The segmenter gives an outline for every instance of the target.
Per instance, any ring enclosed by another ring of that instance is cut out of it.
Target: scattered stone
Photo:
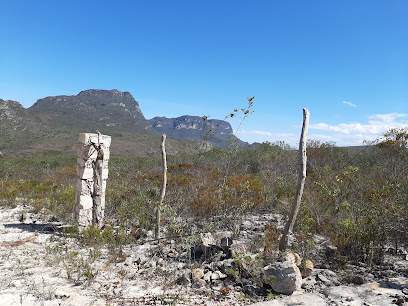
[[[213,282],[212,280],[211,287],[214,289],[219,291],[220,290],[223,288],[224,288],[224,284],[223,281],[219,280],[214,280]]]
[[[215,280],[228,278],[227,277],[227,275],[222,273],[223,272],[217,271],[216,271],[212,273],[211,276],[211,280]]]
[[[60,299],[66,299],[70,297],[70,295],[66,292],[59,289],[57,289],[54,294],[55,298]]]
[[[214,239],[211,233],[206,233],[201,235],[201,245],[205,246],[209,246],[209,245],[214,243],[215,240]]]
[[[232,256],[240,255],[245,254],[247,253],[245,244],[232,244],[230,248]]]
[[[212,272],[211,279],[213,281],[221,279],[220,278],[219,274],[214,272],[213,274]]]
[[[337,275],[334,271],[327,269],[323,269],[325,270],[320,271],[327,276],[332,278],[336,278],[337,276]]]
[[[112,292],[115,296],[116,296],[120,295],[121,291],[119,288],[114,288]]]
[[[236,268],[236,264],[234,259],[226,259],[222,261],[222,267],[221,267],[224,272],[225,273],[229,273],[227,272]]]
[[[298,267],[296,266],[295,261],[293,254],[284,255],[286,260],[282,262],[277,262],[268,266],[264,267],[265,282],[271,286],[273,290],[279,293],[287,294],[291,294],[295,291],[301,289],[302,281],[302,277]]]
[[[278,261],[285,262],[285,261],[293,263],[297,266],[298,266],[298,264],[295,253],[291,251],[288,251],[281,254],[280,255],[278,259]],[[300,260],[300,257],[297,253],[297,255],[299,258]]]
[[[195,268],[194,270],[193,268],[192,274],[192,278],[193,280],[198,279],[199,279],[203,278],[204,274],[204,269],[200,268]]]
[[[201,235],[201,243],[199,246],[195,246],[191,248],[191,256],[194,260],[198,260],[202,259],[202,256],[204,256],[204,260],[208,260],[215,254],[220,252],[224,252],[224,249],[214,243],[214,239],[212,235],[210,233],[206,233]]]
[[[256,297],[261,295],[262,291],[261,289],[252,285],[245,285],[244,287],[243,285],[242,291],[244,294],[250,297]]]
[[[361,275],[353,275],[351,279],[350,278],[351,283],[358,285],[361,285],[366,282],[365,281],[364,277]]]
[[[193,282],[193,288],[201,288],[205,286],[206,285],[206,281],[202,279],[195,279]]]
[[[319,270],[315,270],[317,276],[317,280],[319,280],[324,284],[328,286],[336,285],[337,286],[341,284],[337,277],[337,274],[334,272],[328,269],[317,269]]]
[[[177,285],[181,285],[185,286],[189,284],[190,282],[188,278],[184,275],[181,275],[180,278],[179,276],[175,282]]]
[[[157,266],[162,266],[164,263],[164,259],[163,258],[159,258],[156,263]]]
[[[302,285],[301,288],[306,290],[306,291],[310,292],[314,290],[316,285],[316,279],[314,277],[310,277],[310,276],[308,277],[303,279]]]
[[[152,239],[154,236],[154,232],[151,230],[148,231],[147,230],[145,234],[147,239]]]
[[[291,253],[293,254],[295,260],[295,264],[299,267],[301,265],[302,261],[302,260],[299,254],[295,252]]]
[[[204,274],[203,278],[206,282],[210,282],[212,277],[213,272],[212,271],[208,271],[208,272]]]
[[[332,285],[332,282],[325,276],[321,273],[320,272],[317,276],[318,279],[326,285]]]
[[[300,268],[301,274],[303,279],[304,278],[311,276],[313,272],[314,268],[313,262],[310,260],[303,260],[299,268]]]
[[[175,251],[171,251],[166,255],[170,258],[171,258],[175,259],[179,257],[179,254]]]

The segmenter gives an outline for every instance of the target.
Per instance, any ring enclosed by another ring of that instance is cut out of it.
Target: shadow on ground
[[[38,223],[40,224],[34,223],[27,224],[25,223],[10,223],[8,224],[4,224],[5,229],[6,228],[15,228],[26,231],[31,232],[53,233],[62,233],[63,227],[61,223],[43,223],[45,224]]]

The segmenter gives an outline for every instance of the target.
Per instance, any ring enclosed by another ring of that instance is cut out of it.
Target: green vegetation
[[[296,249],[305,257],[313,248],[312,237],[318,233],[329,236],[339,251],[329,260],[356,260],[368,263],[378,263],[382,261],[386,248],[407,243],[408,211],[408,130],[390,130],[384,137],[367,147],[355,152],[326,143],[310,140],[308,148],[308,173],[301,208],[295,225]],[[287,216],[295,195],[297,171],[297,152],[284,143],[264,143],[250,149],[241,149],[233,152],[218,149],[198,154],[181,154],[168,157],[168,186],[164,205],[162,223],[168,230],[167,236],[194,233],[197,223],[204,226],[201,230],[215,230],[220,224],[235,232],[239,231],[237,224],[248,215],[265,212],[278,212]],[[108,226],[102,231],[90,228],[82,234],[88,245],[106,244],[116,246],[144,239],[145,233],[155,227],[154,209],[161,184],[161,161],[158,157],[131,158],[120,156],[112,156],[106,198],[106,219]],[[64,222],[70,222],[76,187],[76,160],[74,155],[68,155],[57,152],[50,152],[26,156],[0,156],[0,206],[12,207],[21,202],[29,202],[36,213],[47,213]],[[266,227],[265,257],[271,256],[275,252],[280,231],[271,224]]]

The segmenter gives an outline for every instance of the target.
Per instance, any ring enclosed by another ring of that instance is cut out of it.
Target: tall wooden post
[[[307,160],[306,149],[307,137],[309,122],[309,117],[310,115],[307,109],[303,108],[303,122],[302,131],[299,144],[299,153],[300,170],[298,180],[298,185],[295,200],[292,206],[291,213],[283,231],[281,238],[279,242],[279,250],[283,251],[286,250],[287,245],[288,241],[288,234],[292,232],[295,221],[300,207],[306,176],[306,170]]]
[[[160,231],[161,213],[160,208],[165,196],[167,181],[167,166],[166,155],[165,146],[166,134],[162,134],[161,150],[163,166],[163,179],[159,202],[157,203],[156,214],[156,220],[157,224],[155,232],[155,239],[159,239],[160,237]]]

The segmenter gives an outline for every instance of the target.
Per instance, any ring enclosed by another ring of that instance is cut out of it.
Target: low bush
[[[294,228],[298,251],[306,256],[313,248],[313,236],[317,233],[329,236],[339,249],[339,258],[369,262],[381,262],[386,248],[407,244],[406,228],[408,228],[408,134],[407,130],[390,130],[384,137],[364,148],[337,148],[333,144],[310,141],[308,147],[308,172],[300,211]],[[298,169],[297,160],[298,152],[284,143],[262,143],[253,148],[235,150],[234,154],[218,149],[203,153],[169,156],[167,193],[163,205],[163,225],[168,228],[168,235],[186,234],[199,222],[214,226],[218,225],[204,220],[222,219],[221,225],[237,230],[236,226],[246,215],[266,212],[277,212],[287,216],[295,195]],[[3,156],[0,160],[0,205],[11,208],[22,200],[33,205],[32,211],[37,213],[45,211],[66,223],[70,220],[75,199],[76,173],[76,157],[53,152],[28,156]],[[112,156],[109,164],[110,172],[106,194],[106,223],[115,226],[114,238],[106,238],[112,234],[107,227],[104,239],[95,232],[88,237],[100,241],[113,239],[110,243],[125,243],[141,237],[156,226],[154,213],[161,185],[161,162],[159,158],[131,158]],[[266,229],[266,253],[274,251],[279,231],[270,224]]]

